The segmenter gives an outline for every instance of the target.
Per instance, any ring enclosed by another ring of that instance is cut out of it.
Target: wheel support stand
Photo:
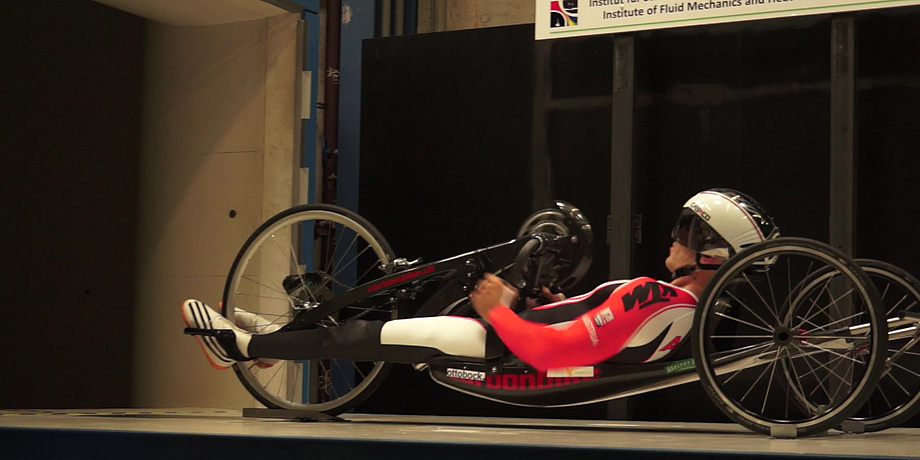
[[[274,418],[305,422],[347,422],[348,420],[335,416],[312,410],[299,410],[277,409],[255,408],[244,408],[242,412],[243,417],[252,418]]]

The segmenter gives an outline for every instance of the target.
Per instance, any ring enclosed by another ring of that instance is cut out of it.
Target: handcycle
[[[835,428],[851,431],[875,431],[899,424],[920,410],[920,374],[913,370],[920,317],[916,316],[920,283],[897,267],[877,261],[854,261],[828,245],[809,239],[782,237],[750,246],[721,267],[700,297],[691,330],[665,359],[646,363],[611,360],[591,366],[538,372],[508,353],[483,359],[443,355],[416,365],[437,383],[466,394],[508,404],[542,407],[561,407],[615,399],[699,380],[714,403],[732,420],[756,432],[778,437],[809,436]],[[222,313],[232,321],[238,308],[259,315],[265,321],[247,326],[253,333],[337,326],[353,320],[380,320],[439,315],[472,316],[467,294],[484,272],[495,272],[516,286],[525,298],[536,298],[544,287],[559,293],[576,285],[591,264],[592,228],[580,209],[561,201],[528,217],[512,240],[430,263],[397,257],[378,229],[358,214],[332,205],[301,205],[279,213],[261,225],[243,245],[232,266],[223,294]],[[313,411],[334,415],[353,409],[373,393],[393,365],[385,362],[353,362],[337,358],[296,361],[258,360],[237,363],[233,369],[252,396],[268,408]]]

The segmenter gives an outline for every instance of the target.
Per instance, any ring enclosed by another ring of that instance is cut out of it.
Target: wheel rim
[[[335,211],[311,209],[282,216],[253,236],[239,257],[228,279],[223,310],[226,316],[254,334],[268,333],[289,322],[297,311],[310,308],[352,287],[362,284],[382,275],[378,267],[393,260],[389,247],[376,232],[354,219]],[[357,398],[384,372],[386,364],[382,362],[354,362],[342,360],[256,360],[238,363],[234,367],[237,374],[256,399],[269,407],[313,410],[332,413],[346,410],[358,402]],[[330,327],[354,319],[391,319],[396,312],[391,308],[376,309],[353,306],[317,322],[315,327]],[[256,320],[237,309],[258,315]],[[332,235],[326,238],[316,238],[321,234]]]
[[[854,412],[871,389],[881,364],[871,349],[879,346],[878,330],[882,317],[874,308],[877,297],[864,275],[833,255],[830,248],[817,249],[797,243],[785,244],[773,241],[742,253],[721,270],[702,300],[698,330],[711,332],[698,344],[701,376],[711,395],[733,419],[764,431],[775,425],[795,425],[801,434],[814,433]],[[856,337],[843,339],[829,332],[857,324],[868,324],[866,331]],[[823,270],[835,273],[824,284],[815,282],[804,286],[795,280],[810,279]],[[726,356],[748,356],[732,365],[720,365],[712,359]],[[718,298],[735,305],[725,312],[716,307]]]
[[[875,389],[864,406],[853,415],[852,419],[867,424],[871,424],[870,429],[874,431],[886,428],[916,413],[920,389],[920,344],[910,344],[911,338],[889,338],[887,357],[892,360],[896,354],[901,353],[896,359],[889,362]],[[920,312],[920,291],[914,279],[896,267],[873,261],[859,261],[863,268],[876,285],[886,309],[886,315],[889,319],[901,311]]]

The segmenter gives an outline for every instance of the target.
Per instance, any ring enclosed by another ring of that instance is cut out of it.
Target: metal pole
[[[852,17],[846,17],[832,20],[831,53],[831,91],[830,188],[829,243],[849,255],[855,255],[855,185],[856,181],[854,136],[855,124],[855,70],[854,21]]]
[[[630,37],[614,39],[614,65],[612,103],[612,126],[610,190],[610,213],[607,224],[608,229],[607,240],[610,252],[609,279],[617,279],[629,277],[631,273],[633,234],[632,201],[633,137],[633,115],[635,107],[634,68],[634,39]]]

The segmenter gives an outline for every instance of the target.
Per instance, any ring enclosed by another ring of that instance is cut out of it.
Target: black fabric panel
[[[634,207],[643,217],[643,241],[634,247],[635,276],[669,277],[663,263],[670,245],[670,232],[685,201],[699,190],[716,187],[735,188],[755,197],[773,214],[784,235],[828,240],[830,106],[828,48],[830,25],[780,21],[772,29],[728,30],[721,34],[661,33],[639,41],[636,50],[638,98],[636,121],[636,173],[634,183]],[[785,53],[786,59],[768,62],[747,54],[768,46],[776,53]],[[703,74],[700,59],[686,57],[706,55],[704,50],[719,50],[722,58],[707,63]],[[763,82],[764,75],[773,75],[774,83]]]
[[[920,167],[920,87],[920,8],[914,7],[866,15],[857,21],[858,46],[857,75],[858,86],[857,99],[857,231],[856,256],[881,259],[899,266],[916,276],[920,275],[920,246],[915,242],[920,224],[920,182],[916,179]]]
[[[432,261],[511,239],[531,210],[530,154],[531,150],[533,71],[533,26],[519,26],[367,40],[364,45],[360,185],[360,213],[376,225],[399,255]]]

